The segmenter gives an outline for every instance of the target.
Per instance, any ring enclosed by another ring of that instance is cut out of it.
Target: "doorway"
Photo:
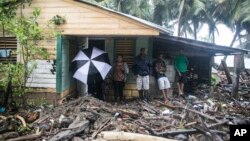
[[[88,93],[92,94],[93,95],[97,98],[101,100],[105,100],[104,99],[102,91],[102,82],[104,82],[99,80],[97,81],[93,80],[89,85],[88,83]],[[105,39],[98,39],[94,38],[96,39],[89,39],[88,42],[88,47],[91,48],[95,47],[101,50],[105,51]]]

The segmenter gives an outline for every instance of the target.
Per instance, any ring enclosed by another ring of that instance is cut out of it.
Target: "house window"
[[[7,63],[5,62],[9,61],[13,63],[15,63],[17,59],[17,53],[16,55],[17,49],[17,41],[15,37],[0,37],[0,63]]]
[[[125,63],[126,61],[130,69],[132,68],[134,57],[134,51],[135,41],[132,39],[117,39],[115,42],[115,55],[123,55],[123,59]]]

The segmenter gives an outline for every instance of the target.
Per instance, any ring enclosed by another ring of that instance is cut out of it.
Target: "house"
[[[77,89],[76,80],[72,77],[74,72],[70,69],[72,60],[78,51],[82,46],[87,47],[85,46],[91,47],[95,46],[109,53],[109,58],[112,64],[116,54],[124,54],[124,60],[131,66],[133,62],[133,58],[138,54],[141,47],[147,48],[149,57],[152,59],[160,52],[166,53],[169,59],[169,68],[173,68],[172,59],[178,52],[179,48],[184,48],[186,53],[190,60],[190,64],[194,66],[201,79],[208,81],[210,80],[210,73],[212,57],[217,54],[243,54],[248,52],[243,50],[225,47],[203,42],[172,36],[173,32],[170,30],[144,20],[83,1],[65,0],[33,0],[31,6],[25,8],[22,12],[24,16],[31,15],[34,8],[38,7],[41,8],[41,14],[38,22],[41,27],[46,28],[46,23],[56,16],[60,16],[65,18],[66,22],[65,24],[57,25],[54,28],[61,31],[61,35],[54,39],[44,40],[40,42],[40,46],[46,48],[50,54],[50,61],[44,60],[37,60],[38,64],[37,68],[29,78],[27,86],[34,88],[34,93],[30,95],[30,98],[42,97],[53,102],[57,101],[69,94],[75,93]],[[135,78],[130,73],[128,82],[125,87],[124,93],[128,99],[138,95],[135,85]],[[171,82],[174,82],[174,69],[167,74],[171,77]],[[154,79],[152,78],[151,85],[154,86]]]

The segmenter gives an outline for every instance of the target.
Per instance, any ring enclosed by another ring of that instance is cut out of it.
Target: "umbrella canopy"
[[[108,54],[105,52],[95,47],[91,48],[89,48],[82,51],[80,50],[72,62],[75,61],[76,61],[81,64],[81,67],[78,68],[74,74],[73,77],[77,79],[86,84],[92,83],[92,82],[101,80],[105,79],[106,75],[107,75],[111,68],[111,66],[109,62]]]

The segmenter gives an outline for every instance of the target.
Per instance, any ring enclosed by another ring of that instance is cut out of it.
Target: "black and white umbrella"
[[[81,67],[78,68],[74,74],[73,77],[77,79],[86,84],[88,84],[94,81],[97,81],[101,79],[105,79],[106,75],[107,75],[111,68],[111,66],[109,62],[108,54],[105,52],[95,47],[91,48],[89,48],[82,51],[80,50],[72,62],[75,61],[76,61],[81,64]]]

